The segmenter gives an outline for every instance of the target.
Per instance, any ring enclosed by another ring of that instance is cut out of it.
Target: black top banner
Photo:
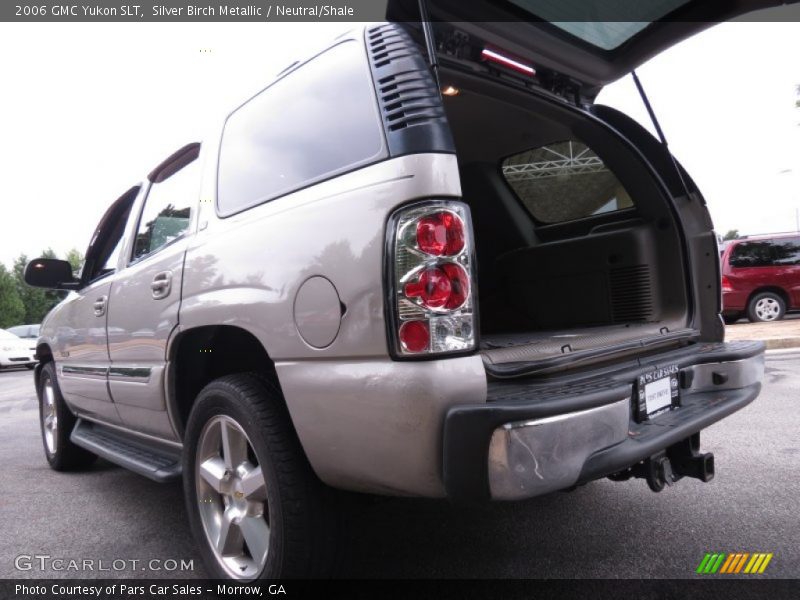
[[[71,3],[67,0],[38,0],[10,2],[4,0],[0,5],[0,21],[55,22],[222,22],[253,22],[338,21],[369,22],[386,20],[386,3],[379,0],[351,0],[322,3],[311,1],[296,0],[285,2],[268,2],[256,0],[225,0],[219,1],[193,0],[132,0],[128,2],[102,0],[93,2]]]
[[[0,22],[313,22],[340,22],[419,21],[418,0],[288,0],[281,2],[266,0],[170,0],[97,0],[72,4],[69,0],[1,0],[0,5]],[[742,21],[800,21],[800,0],[740,0],[736,2],[711,2],[707,0],[425,0],[432,20],[481,22],[538,21],[573,23],[601,22],[644,23],[656,21],[687,22],[715,22],[732,18]],[[767,10],[782,7],[786,10]]]

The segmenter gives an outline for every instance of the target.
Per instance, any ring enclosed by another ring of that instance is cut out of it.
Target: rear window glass
[[[537,221],[549,224],[570,221],[634,207],[630,196],[614,174],[594,151],[580,141],[568,140],[526,151],[507,158],[502,163],[502,175],[527,209]]]
[[[800,237],[769,240],[764,240],[738,243],[732,250],[729,262],[731,266],[739,268],[796,265],[800,264]]]
[[[632,2],[625,0],[511,0],[511,3],[532,15],[550,23],[569,34],[603,50],[612,50],[618,47],[647,27],[653,21],[661,19],[676,9],[688,3],[688,0],[649,0],[645,2]]]
[[[362,165],[379,156],[383,147],[383,131],[372,88],[372,79],[362,50],[356,42],[348,41],[337,45],[287,75],[237,109],[226,121],[220,153],[218,181],[218,207],[222,215],[229,215]]]

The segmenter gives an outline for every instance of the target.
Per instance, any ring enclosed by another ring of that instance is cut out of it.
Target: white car
[[[36,340],[22,339],[6,330],[0,329],[0,368],[12,366],[25,366],[31,369],[35,366],[37,361],[35,357],[35,344]]]

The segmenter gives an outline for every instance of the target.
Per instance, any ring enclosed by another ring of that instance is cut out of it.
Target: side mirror
[[[73,290],[78,289],[80,282],[74,277],[70,263],[64,260],[45,258],[38,258],[29,262],[26,267],[24,273],[24,280],[29,286],[51,289]]]

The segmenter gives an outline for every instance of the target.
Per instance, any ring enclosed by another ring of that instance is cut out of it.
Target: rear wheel
[[[303,577],[323,577],[330,574],[334,549],[334,517],[330,504],[331,492],[315,476],[301,448],[279,390],[267,380],[251,374],[238,374],[221,378],[209,384],[199,394],[187,424],[183,467],[184,489],[191,526],[205,562],[214,577],[240,579]]]
[[[79,469],[87,467],[95,461],[97,456],[77,446],[70,441],[69,436],[75,424],[76,419],[67,406],[60,392],[57,381],[54,363],[50,362],[42,367],[37,388],[39,398],[40,420],[40,425],[45,453],[48,462],[54,470],[63,471]]]
[[[782,297],[773,292],[761,292],[754,295],[751,299],[748,305],[748,317],[751,322],[768,322],[782,319],[785,314],[786,306]]]

